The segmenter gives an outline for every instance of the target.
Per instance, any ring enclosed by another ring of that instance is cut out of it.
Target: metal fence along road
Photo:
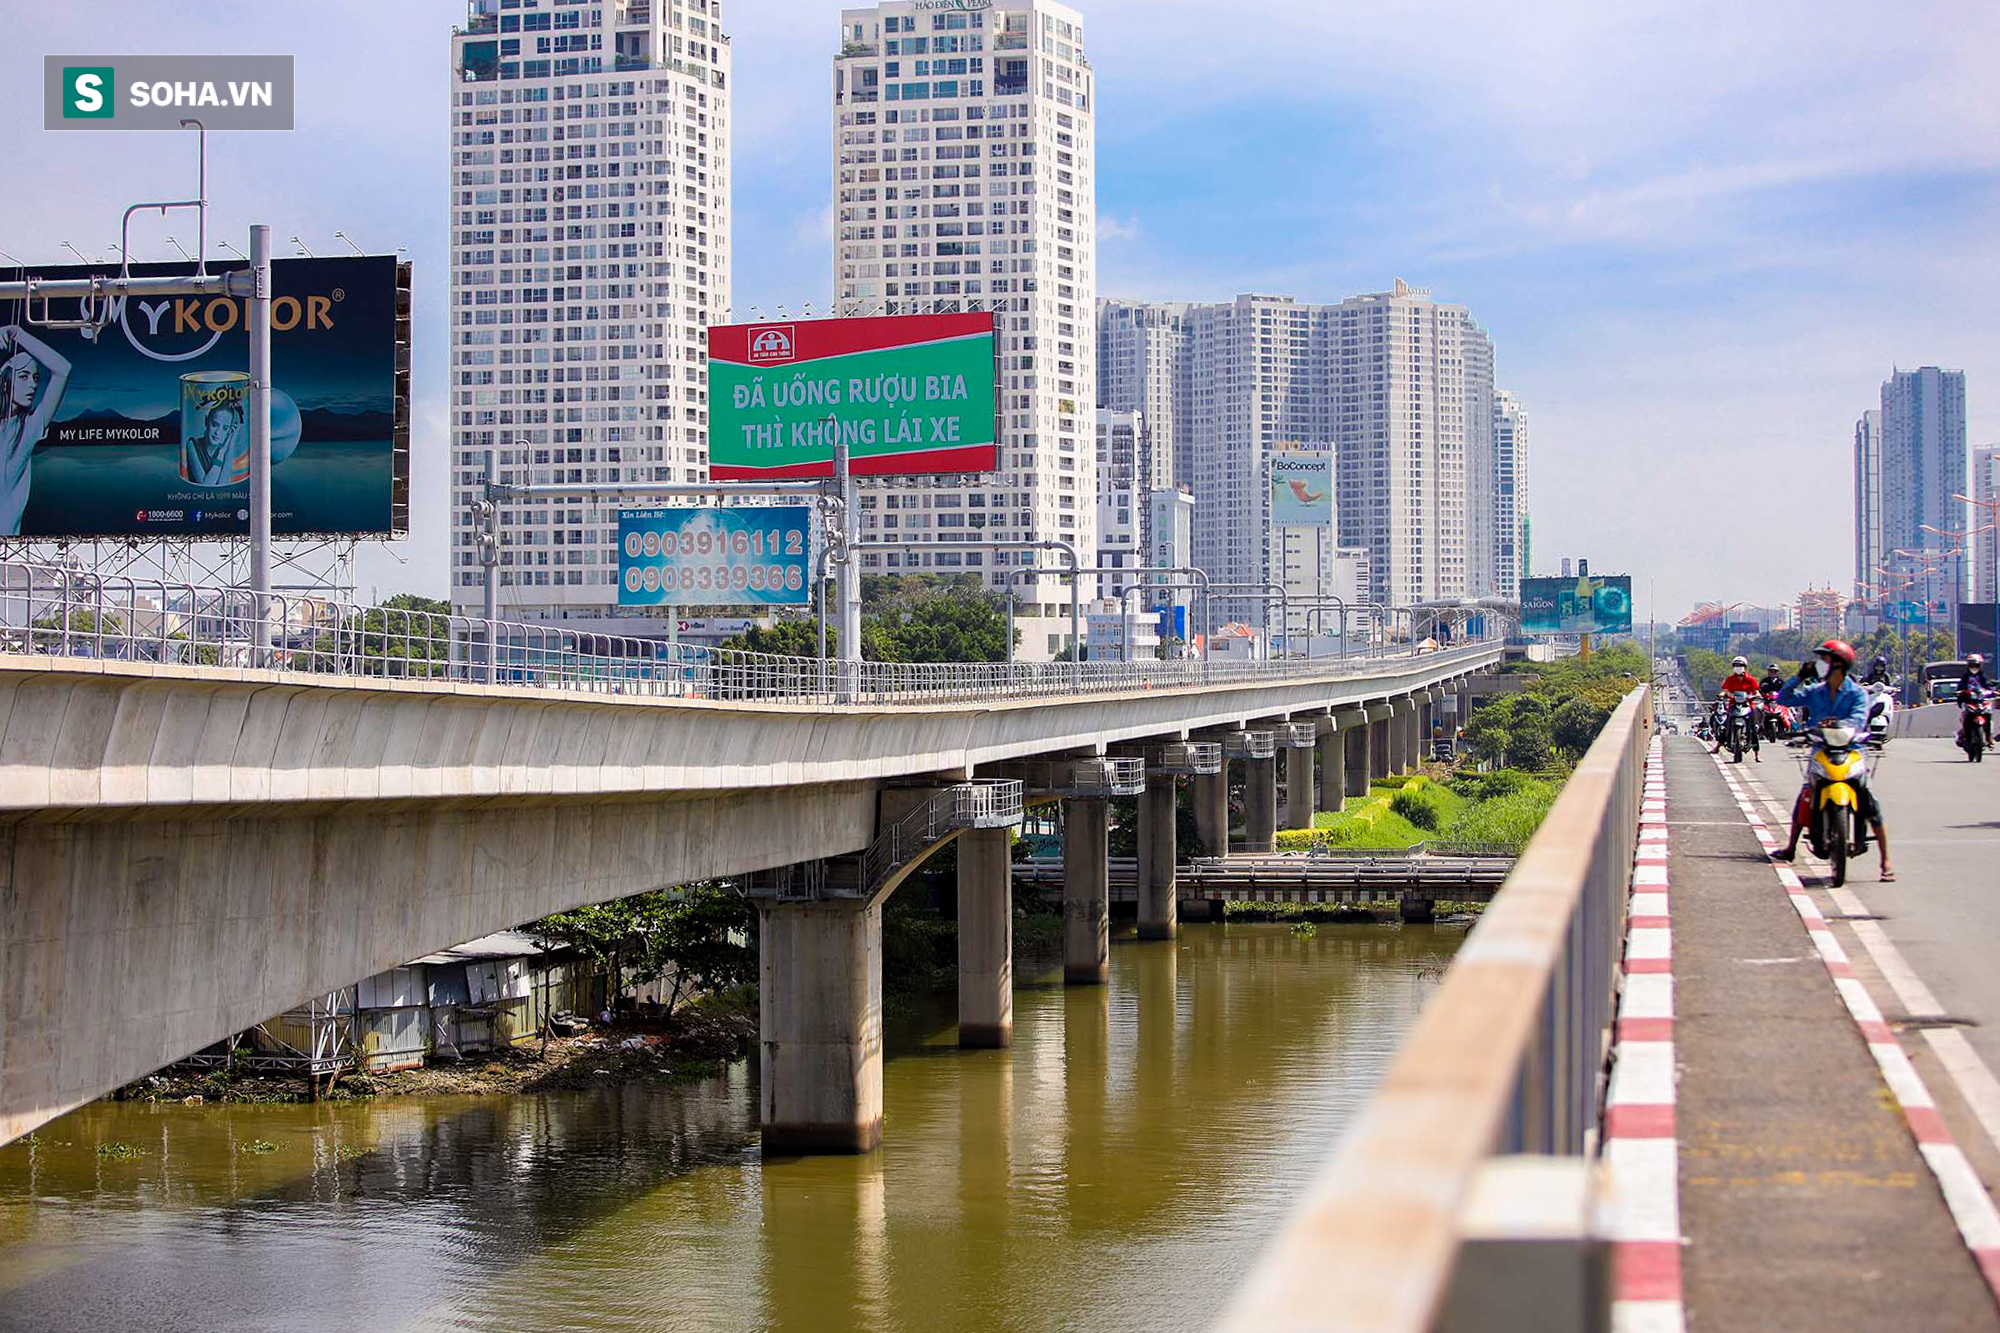
[[[55,566],[0,562],[0,652],[180,665],[267,669],[318,676],[447,681],[607,694],[746,702],[866,705],[940,703],[1117,693],[1299,678],[1332,680],[1392,673],[1400,663],[1444,663],[1492,652],[1486,640],[1428,652],[1386,651],[1348,658],[1251,662],[1170,661],[1051,663],[900,663],[827,661],[589,633],[552,625],[368,607],[308,595],[271,594],[259,601],[249,590],[102,577]]]

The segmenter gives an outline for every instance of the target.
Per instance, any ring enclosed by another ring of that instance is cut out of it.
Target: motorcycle
[[[1765,690],[1760,697],[1764,726],[1764,739],[1775,744],[1789,737],[1794,725],[1791,711],[1777,702],[1776,691]]]
[[[1969,762],[1982,763],[1992,712],[1992,694],[1978,691],[1961,703],[1961,721],[1956,744],[1967,754]]]
[[[1807,763],[1811,815],[1806,829],[1813,854],[1829,862],[1834,887],[1844,887],[1849,856],[1863,854],[1868,848],[1866,822],[1862,817],[1862,794],[1868,780],[1863,733],[1841,722],[1830,719],[1819,728],[1818,741]]]
[[[1867,712],[1867,743],[1869,747],[1878,750],[1885,748],[1890,735],[1895,714],[1894,685],[1888,681],[1879,681],[1863,686],[1868,699]]]
[[[1760,724],[1751,692],[1738,690],[1730,692],[1727,716],[1727,738],[1734,762],[1740,763],[1745,748],[1757,749],[1756,729]]]

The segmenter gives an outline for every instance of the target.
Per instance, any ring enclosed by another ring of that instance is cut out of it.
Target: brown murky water
[[[762,1159],[754,1143],[754,1070],[744,1064],[695,1089],[280,1107],[91,1106],[0,1152],[0,1330],[66,1330],[811,1330],[973,1331],[1200,1329],[1211,1319],[1381,1071],[1463,936],[1455,927],[1322,927],[1305,939],[1280,926],[1198,926],[1167,945],[1117,941],[1109,988],[1064,990],[1057,975],[1022,983],[1012,1051],[959,1053],[951,1028],[915,1022],[890,1035],[884,1150],[866,1159]],[[99,1155],[110,1140],[144,1149],[129,1160]]]

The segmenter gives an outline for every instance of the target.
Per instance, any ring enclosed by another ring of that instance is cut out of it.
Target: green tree
[[[1571,698],[1558,706],[1551,718],[1550,737],[1554,746],[1572,758],[1580,757],[1595,739],[1611,715],[1612,708],[1592,699],[1580,696]]]
[[[528,925],[525,930],[546,947],[567,947],[604,965],[612,976],[614,995],[672,976],[665,1007],[670,1017],[680,1002],[704,993],[751,983],[756,977],[755,909],[745,895],[726,885],[702,883],[678,891],[663,890],[552,915]]]
[[[782,619],[767,627],[754,625],[744,632],[723,641],[721,648],[784,656],[815,658],[819,656],[817,621],[812,619]],[[838,625],[830,622],[827,627],[827,650],[829,656],[837,655]]]
[[[871,660],[887,662],[977,663],[1006,661],[1007,654],[1005,603],[999,595],[985,588],[978,575],[964,574],[953,577],[915,576],[864,578],[862,587],[864,607],[863,654]]]

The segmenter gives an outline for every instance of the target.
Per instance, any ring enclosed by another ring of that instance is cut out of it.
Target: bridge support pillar
[[[1284,827],[1292,830],[1308,829],[1312,826],[1314,783],[1314,751],[1309,748],[1288,748],[1284,750],[1285,774],[1285,794]]]
[[[1178,912],[1176,875],[1176,779],[1170,775],[1148,775],[1146,789],[1138,804],[1138,936],[1143,940],[1164,940],[1176,937]]]
[[[1218,857],[1228,856],[1228,779],[1229,763],[1225,761],[1220,772],[1213,774],[1200,774],[1194,777],[1192,795],[1199,851],[1205,856]]]
[[[1345,754],[1347,738],[1334,722],[1323,721],[1317,743],[1320,780],[1316,809],[1321,812],[1335,813],[1344,809],[1346,794]]]
[[[1109,981],[1109,873],[1108,869],[1109,803],[1102,797],[1070,797],[1064,801],[1064,978],[1067,985],[1102,985]]]
[[[1364,714],[1357,716],[1346,733],[1345,795],[1350,798],[1361,798],[1368,794],[1373,762],[1372,743],[1374,730]]]
[[[882,1116],[881,908],[856,902],[760,903],[760,1122],[766,1155],[867,1153],[880,1146]]]
[[[1272,852],[1275,848],[1277,781],[1277,762],[1275,755],[1268,758],[1245,759],[1245,850],[1252,854]]]
[[[957,841],[958,889],[959,1045],[963,1048],[1004,1048],[1011,1044],[1012,1010],[1012,950],[1011,859],[1009,829],[966,830]]]
[[[1377,780],[1389,777],[1396,770],[1393,766],[1392,737],[1394,733],[1393,708],[1386,704],[1368,708],[1370,739],[1370,759],[1369,772],[1371,779]]]
[[[1408,773],[1416,771],[1423,764],[1422,735],[1422,718],[1423,708],[1418,698],[1412,695],[1405,701],[1401,721],[1403,729],[1403,748],[1401,772]]]

